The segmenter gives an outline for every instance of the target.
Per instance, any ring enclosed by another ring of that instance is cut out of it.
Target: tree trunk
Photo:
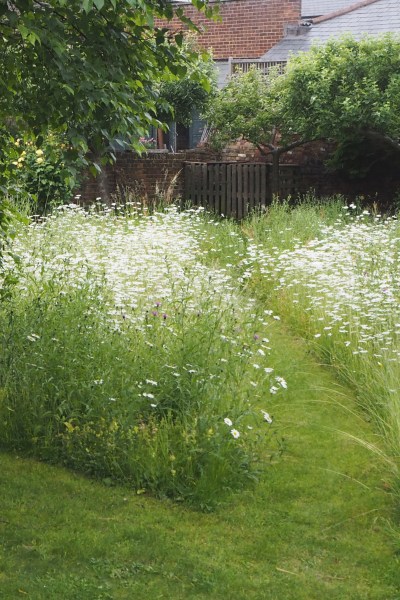
[[[109,174],[106,168],[106,165],[102,164],[102,157],[99,153],[92,152],[92,159],[93,163],[97,164],[100,169],[95,176],[96,180],[96,184],[98,195],[101,199],[102,203],[109,205],[111,202],[111,198],[109,190]]]
[[[108,176],[104,165],[98,175],[98,185],[99,195],[103,203],[109,205],[111,201],[108,184]]]

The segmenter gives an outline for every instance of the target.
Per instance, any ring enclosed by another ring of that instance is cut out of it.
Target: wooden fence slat
[[[249,168],[248,164],[244,164],[242,165],[243,169],[243,196],[242,217],[248,216],[247,215],[248,211],[249,191]]]
[[[207,166],[204,162],[204,164],[199,165],[199,179],[198,179],[200,187],[198,195],[200,201],[198,205],[206,207],[207,205]]]
[[[231,218],[232,214],[232,168],[233,168],[231,164],[227,164],[227,174],[226,195],[226,216]]]
[[[237,218],[242,220],[243,216],[243,204],[244,200],[243,195],[243,164],[236,164],[237,170]]]
[[[261,204],[261,192],[260,185],[262,173],[261,166],[263,165],[257,165],[258,168],[256,168],[254,173],[255,185],[255,207],[259,208]]]
[[[221,210],[220,209],[221,205],[220,190],[220,166],[219,164],[215,164],[213,169],[214,173],[214,178],[213,201],[213,211],[218,214],[220,214]]]
[[[246,201],[247,207],[247,213],[248,215],[251,211],[254,204],[254,165],[248,163],[247,168],[247,203]]]
[[[191,188],[192,182],[192,175],[193,171],[192,166],[193,165],[185,164],[185,170],[184,191],[184,200],[185,202],[192,198],[192,192]]]
[[[261,206],[266,206],[267,204],[267,166],[264,164],[261,165],[260,174],[260,192]]]
[[[266,205],[270,205],[271,204],[273,199],[272,192],[272,180],[271,182],[272,174],[272,164],[267,164],[269,165],[265,165],[266,171],[265,179],[266,181],[266,194],[265,199]]]
[[[197,206],[201,205],[200,204],[199,192],[201,188],[199,181],[201,165],[199,164],[193,164],[190,172],[193,176],[193,180],[190,187],[192,196],[189,199]],[[186,172],[185,177],[186,179]]]
[[[190,200],[191,204],[195,204],[193,196],[193,170],[194,164],[186,162],[184,165],[184,198],[183,200],[186,205]]]
[[[226,216],[227,212],[227,164],[220,164],[220,172],[221,176],[220,187],[220,214]]]
[[[207,205],[209,209],[214,210],[214,170],[213,165],[210,165],[208,169],[208,200]]]
[[[264,163],[185,163],[185,182],[184,186],[185,200],[190,200],[194,205],[202,206],[220,214],[241,219],[251,211],[271,203],[271,165]],[[286,166],[281,171],[281,183],[283,195],[292,193],[293,194],[301,183],[298,167],[294,166]]]
[[[231,206],[231,215],[235,218],[237,218],[238,214],[238,200],[237,183],[238,179],[237,172],[237,165],[232,165],[232,183]]]
[[[255,192],[255,188],[256,180],[255,182],[256,172],[256,165],[254,164],[249,164],[249,188],[248,207],[249,213],[253,211],[256,204]]]

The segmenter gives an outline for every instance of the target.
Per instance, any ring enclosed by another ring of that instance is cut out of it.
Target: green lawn
[[[251,491],[232,497],[228,503],[209,514],[193,511],[180,505],[137,494],[126,488],[108,487],[62,469],[7,454],[0,454],[1,510],[0,598],[60,599],[65,600],[136,599],[151,600],[155,599],[304,600],[336,599],[341,600],[392,600],[400,598],[400,551],[398,540],[391,536],[388,520],[394,518],[390,486],[391,472],[380,457],[337,431],[344,431],[380,446],[380,442],[369,423],[357,413],[351,391],[339,386],[327,368],[316,363],[303,343],[291,337],[278,322],[270,332],[272,356],[289,383],[287,394],[275,401],[272,412],[277,430],[285,439],[283,456],[270,466],[262,482]]]

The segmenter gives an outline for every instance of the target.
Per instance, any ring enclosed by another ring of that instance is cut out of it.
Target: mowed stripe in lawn
[[[195,512],[176,504],[139,495],[126,488],[108,487],[64,470],[5,454],[1,455],[1,528],[0,597],[9,598],[29,597],[38,600],[54,598],[73,599],[129,598],[142,599],[171,598],[283,600],[342,599],[394,600],[400,598],[399,559],[388,531],[387,520],[393,517],[390,493],[390,470],[379,456],[338,431],[343,431],[379,446],[379,440],[370,425],[358,414],[351,390],[339,386],[327,368],[316,363],[303,343],[289,335],[277,322],[271,330],[272,354],[288,381],[288,393],[269,405],[277,431],[285,438],[283,456],[271,465],[255,490],[232,497],[229,503],[210,514]]]

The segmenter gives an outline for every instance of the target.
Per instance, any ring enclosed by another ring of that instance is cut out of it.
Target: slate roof
[[[381,35],[388,32],[400,34],[400,0],[362,0],[352,4],[348,9],[340,14],[333,12],[311,21],[309,26],[300,25],[297,34],[291,32],[260,58],[264,61],[279,62],[287,60],[290,54],[309,50],[312,44],[319,44],[324,43],[333,37],[339,37],[347,33],[359,40],[366,35]]]
[[[355,2],[355,0],[302,0],[301,7],[301,16],[304,18],[309,18],[324,15],[338,10],[349,6]]]

